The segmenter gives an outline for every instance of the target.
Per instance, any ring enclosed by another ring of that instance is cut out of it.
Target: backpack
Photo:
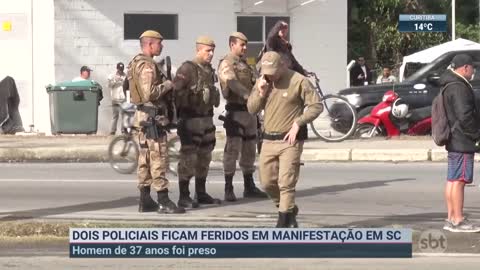
[[[443,146],[447,144],[451,138],[451,134],[453,130],[450,126],[448,120],[447,113],[445,107],[444,97],[444,93],[447,87],[452,84],[456,82],[451,82],[446,85],[441,89],[439,94],[435,97],[432,103],[432,110],[431,114],[432,120],[432,136],[435,143],[439,146]]]

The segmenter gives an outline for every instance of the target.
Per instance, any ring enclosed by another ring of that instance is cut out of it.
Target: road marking
[[[71,183],[82,182],[104,182],[127,183],[136,182],[136,180],[127,179],[123,180],[113,179],[110,180],[108,179],[60,179],[0,179],[0,182],[64,182],[68,183],[73,182]]]
[[[480,254],[474,253],[413,253],[413,257],[480,257]]]
[[[93,182],[98,183],[102,182],[109,183],[129,183],[129,184],[133,182],[135,183],[138,181],[135,179],[126,179],[122,180],[116,179],[0,179],[0,183],[3,182],[55,182],[74,183],[78,183]],[[207,181],[207,184],[225,184],[225,182],[224,181],[220,181],[216,180],[218,181]],[[170,183],[178,183],[178,180],[169,180]],[[236,183],[243,183],[243,181],[233,181]]]

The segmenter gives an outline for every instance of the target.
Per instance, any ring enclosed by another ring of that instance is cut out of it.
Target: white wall
[[[243,14],[253,14],[276,15],[281,16],[285,15],[290,16],[290,40],[294,49],[293,51],[296,58],[307,70],[316,72],[319,76],[321,80],[321,86],[325,93],[333,93],[343,88],[345,83],[345,68],[347,61],[347,0],[318,0],[301,6],[307,0],[264,0],[264,2],[258,5],[253,5],[259,0],[236,0],[236,12]]]
[[[185,60],[193,58],[194,52],[194,41],[197,36],[203,34],[211,35],[217,42],[216,56],[213,63],[215,67],[220,57],[227,53],[227,39],[229,33],[236,30],[236,14],[242,12],[246,14],[291,15],[291,39],[296,57],[307,69],[315,71],[321,76],[323,89],[327,92],[334,92],[343,87],[347,49],[347,0],[319,0],[299,8],[302,0],[266,0],[258,6],[253,6],[254,0],[139,0],[135,1],[123,0],[15,0],[3,5],[0,11],[0,23],[11,20],[13,32],[5,32],[0,29],[0,58],[4,64],[0,66],[0,78],[9,75],[15,78],[21,99],[20,110],[25,129],[31,124],[35,124],[35,129],[48,133],[50,128],[48,96],[44,87],[50,83],[68,80],[78,75],[80,67],[85,64],[94,67],[93,78],[105,86],[107,75],[115,70],[115,64],[120,61],[126,64],[139,50],[137,41],[123,41],[123,14],[128,12],[147,13],[173,13],[179,15],[179,39],[174,41],[164,41],[163,56],[170,55],[174,65],[178,66]],[[104,134],[108,132],[111,114],[109,89],[104,89],[105,99],[100,107],[99,132]],[[33,9],[33,25],[31,14]],[[219,108],[217,113],[223,110]]]
[[[233,13],[233,1],[213,0],[194,1],[190,0],[141,0],[137,1],[117,0],[55,0],[55,65],[57,81],[69,80],[78,75],[80,67],[85,64],[93,68],[92,78],[100,82],[104,87],[104,94],[105,98],[100,107],[99,118],[99,133],[105,133],[109,132],[111,112],[110,94],[106,86],[106,76],[115,71],[116,62],[123,61],[126,66],[132,57],[139,52],[139,41],[123,41],[123,13],[170,13],[179,15],[178,40],[165,40],[162,56],[171,55],[173,66],[179,66],[183,61],[194,58],[195,39],[198,35],[212,35],[217,45],[213,62],[215,68],[220,57],[226,53],[228,48],[228,35],[236,29],[236,22]]]
[[[334,93],[344,88],[345,82],[345,71],[347,60],[347,36],[348,32],[347,19],[347,0],[319,0],[303,6],[298,6],[305,0],[295,0],[289,2],[289,7],[291,15],[291,39],[294,50],[293,51],[297,59],[307,70],[316,72],[320,76],[322,90],[326,93]]]
[[[278,13],[285,14],[287,13],[288,1],[286,0],[267,0],[260,4],[255,5],[256,2],[259,2],[259,0],[236,0],[236,8],[237,6],[236,12],[247,13],[257,13],[259,14],[264,13],[268,14],[273,13]]]
[[[109,130],[111,113],[110,93],[106,87],[106,76],[115,71],[115,64],[120,61],[126,64],[139,50],[138,41],[123,41],[123,13],[170,13],[179,15],[178,40],[165,40],[162,56],[170,55],[175,66],[194,56],[194,41],[198,35],[205,34],[211,35],[215,39],[217,46],[213,63],[216,68],[219,58],[228,52],[227,40],[229,33],[236,30],[236,14],[290,15],[291,19],[291,40],[294,47],[294,54],[307,69],[317,72],[322,80],[322,86],[325,92],[335,92],[344,85],[344,79],[347,50],[347,0],[320,0],[301,7],[296,7],[305,0],[266,0],[260,5],[254,6],[255,0],[178,0],[174,1],[168,0],[50,0],[55,2],[55,78],[57,82],[71,79],[77,76],[82,65],[90,65],[93,69],[92,78],[103,84],[105,98],[100,107],[99,124],[99,133],[107,134]],[[222,112],[222,107],[215,112]]]
[[[35,124],[35,130],[40,130],[45,131],[50,129],[48,106],[48,97],[44,86],[53,81],[54,68],[53,63],[53,0],[34,1],[28,0],[18,0],[14,1],[8,1],[8,5],[3,3],[0,13],[0,24],[7,21],[12,23],[12,31],[4,31],[0,28],[0,58],[3,64],[0,67],[0,80],[8,75],[13,77],[16,82],[20,97],[20,102],[19,109],[25,129],[28,130],[28,125]],[[33,12],[33,36],[32,33],[32,10]],[[32,52],[32,43],[34,49]]]
[[[54,50],[54,0],[49,0],[35,1],[33,1],[33,36],[34,40],[33,45],[33,74],[34,96],[33,108],[30,109],[34,112],[34,118],[35,130],[39,130],[43,132],[50,133],[50,124],[49,101],[45,86],[55,83]]]
[[[3,63],[11,63],[8,65],[4,64],[0,66],[0,79],[3,79],[7,75],[13,77],[16,81],[20,99],[19,109],[24,126],[28,126],[31,122],[32,113],[28,109],[31,105],[32,96],[31,87],[32,66],[31,65],[31,41],[30,0],[21,0],[10,3],[8,6],[2,7],[0,18],[0,22],[10,22],[12,27],[11,31],[4,31],[0,29],[1,33],[0,48],[0,57]]]

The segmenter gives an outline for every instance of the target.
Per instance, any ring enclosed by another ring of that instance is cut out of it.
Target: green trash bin
[[[69,81],[47,86],[46,89],[49,96],[50,110],[51,130],[52,134],[94,134],[97,132],[98,116],[98,107],[101,94],[102,88],[97,82],[88,80],[82,81]]]

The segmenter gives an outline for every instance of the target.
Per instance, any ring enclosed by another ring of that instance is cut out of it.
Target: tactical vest
[[[146,97],[145,94],[140,87],[138,79],[140,75],[137,70],[138,64],[142,61],[152,63],[155,67],[156,81],[153,82],[153,85],[158,85],[162,83],[166,80],[166,76],[161,72],[158,66],[154,61],[153,58],[145,56],[146,55],[139,54],[129,63],[127,76],[128,86],[130,91],[131,99],[131,103],[137,105],[139,110],[143,110],[140,105],[148,105],[150,104],[158,108],[157,113],[159,115],[167,116],[169,125],[176,125],[177,119],[177,115],[175,106],[174,97],[172,92],[166,94],[160,99],[151,103]]]
[[[162,83],[161,78],[161,73],[153,59],[153,58],[146,56],[142,54],[138,54],[138,55],[134,57],[132,61],[130,62],[128,67],[127,78],[129,82],[130,93],[131,97],[131,102],[136,105],[140,105],[149,102],[149,101],[145,95],[142,91],[138,80],[139,76],[137,68],[138,67],[138,63],[142,61],[152,63],[155,67],[157,81],[153,82],[154,86]]]
[[[215,86],[216,77],[214,69],[209,65],[203,68],[191,61],[187,61],[182,65],[190,65],[194,71],[191,78],[191,84],[187,88],[188,91],[181,93],[177,93],[176,100],[178,108],[180,112],[180,117],[182,117],[182,112],[188,112],[189,115],[207,115],[212,111],[213,113],[213,106],[218,106],[214,100],[219,99],[219,93]]]
[[[251,91],[255,83],[256,77],[254,72],[250,66],[243,60],[231,59],[233,63],[234,72],[238,81],[244,86]],[[230,90],[226,84],[226,81],[221,80],[220,84],[222,91],[222,95],[227,101],[227,103],[235,103],[242,104],[246,103],[243,97],[238,96],[234,92]],[[222,62],[228,57],[233,58],[232,56],[228,55],[220,60],[219,67]]]

